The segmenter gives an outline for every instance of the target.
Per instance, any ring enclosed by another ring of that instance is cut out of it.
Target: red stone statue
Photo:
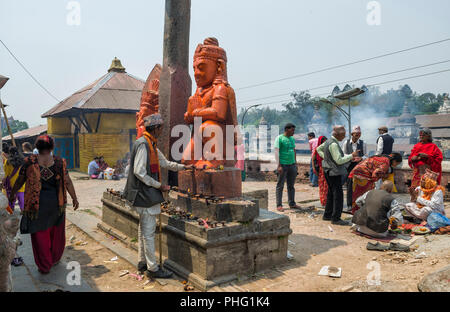
[[[140,138],[143,134],[145,130],[144,123],[144,118],[150,115],[158,112],[159,106],[159,79],[161,72],[161,65],[156,64],[147,79],[142,92],[140,104],[140,111],[136,114],[136,118],[137,138]]]
[[[199,131],[194,131],[190,141],[186,149],[183,154],[182,163],[195,165],[196,168],[201,169],[206,167],[208,169],[221,167],[221,165],[227,167],[233,167],[237,160],[226,160],[226,155],[227,149],[234,151],[235,142],[233,133],[227,137],[226,132],[226,125],[237,126],[237,115],[235,95],[234,91],[227,81],[227,59],[225,50],[219,46],[217,38],[206,38],[203,43],[198,45],[194,54],[194,74],[197,87],[195,94],[189,98],[187,111],[184,116],[185,121],[189,124],[194,124],[194,117],[202,117],[202,123]],[[216,126],[222,129],[223,141],[213,133],[205,135],[205,129]],[[202,142],[202,158],[195,160],[195,142]],[[203,153],[204,144],[208,144],[210,152]],[[218,153],[222,154],[222,157],[212,157]],[[199,140],[194,140],[196,135]]]

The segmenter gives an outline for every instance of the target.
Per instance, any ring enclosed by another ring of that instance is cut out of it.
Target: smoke
[[[368,144],[376,144],[376,141],[379,135],[378,130],[379,127],[385,125],[387,119],[387,115],[382,111],[378,110],[372,105],[362,105],[358,106],[351,106],[351,123],[352,127],[359,125],[362,133],[361,138],[363,140]],[[351,133],[348,128],[348,120],[341,115],[338,118],[338,123],[343,125],[347,128],[347,133]],[[342,108],[348,112],[348,106]]]

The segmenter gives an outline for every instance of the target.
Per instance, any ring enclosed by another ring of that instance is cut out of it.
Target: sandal
[[[277,207],[277,211],[282,212],[284,212],[284,208],[281,206],[279,207]]]
[[[386,251],[390,249],[389,246],[390,245],[384,244],[379,243],[381,242],[372,243],[374,242],[368,242],[366,248],[367,250],[382,251]]]
[[[12,260],[11,265],[18,267],[16,266],[21,266],[24,262],[22,257],[16,257]]]

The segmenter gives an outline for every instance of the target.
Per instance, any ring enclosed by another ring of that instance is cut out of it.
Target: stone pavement
[[[67,277],[74,270],[70,268],[67,270],[67,263],[62,261],[51,269],[50,273],[45,275],[39,273],[35,264],[32,249],[30,235],[21,235],[21,240],[23,241],[23,245],[18,247],[18,255],[24,259],[24,265],[17,267],[12,266],[13,292],[52,292],[56,290],[60,290],[74,292],[89,292],[94,291],[80,276],[81,281],[80,285],[69,285],[67,281]]]

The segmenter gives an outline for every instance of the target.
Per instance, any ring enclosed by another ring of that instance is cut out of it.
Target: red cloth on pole
[[[442,169],[443,154],[436,144],[430,142],[426,143],[418,142],[413,148],[409,157],[408,162],[409,166],[413,169],[414,173],[411,187],[415,188],[420,185],[421,172],[420,168],[424,166],[434,172],[439,174],[437,181],[439,185],[441,183]],[[428,155],[428,159],[421,159],[416,161],[412,161],[413,156],[418,156],[419,153],[424,153]]]
[[[45,273],[49,272],[53,265],[58,262],[61,258],[63,254],[65,247],[65,221],[62,221],[60,225],[51,227],[43,231],[41,231],[31,234],[32,247],[34,256],[35,262],[37,266],[41,272]]]

